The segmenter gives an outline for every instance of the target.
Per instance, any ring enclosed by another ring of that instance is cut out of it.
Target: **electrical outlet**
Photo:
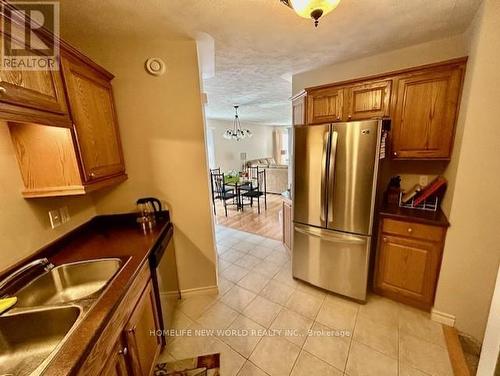
[[[62,223],[60,211],[56,209],[57,210],[52,210],[48,212],[50,222],[52,229],[55,229],[57,227],[61,226]]]
[[[61,221],[63,224],[69,222],[71,218],[69,212],[68,208],[69,207],[65,206],[59,209],[61,220]]]
[[[426,175],[421,175],[419,178],[419,185],[423,186],[424,187],[428,185],[428,176]]]

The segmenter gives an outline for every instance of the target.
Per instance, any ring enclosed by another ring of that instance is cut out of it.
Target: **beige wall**
[[[18,167],[14,149],[6,123],[0,121],[0,169],[1,173],[0,188],[0,272],[29,256],[35,251],[73,228],[85,222],[94,216],[96,212],[92,199],[88,196],[84,197],[48,199],[23,199],[21,192],[23,188],[23,183]],[[67,205],[71,216],[71,221],[54,230],[51,229],[47,211]]]
[[[213,131],[214,137],[215,155],[216,167],[221,167],[222,171],[226,171],[234,169],[238,171],[241,167],[242,163],[240,159],[240,152],[247,152],[247,160],[259,158],[272,157],[273,153],[273,127],[243,123],[241,127],[251,129],[253,136],[250,138],[243,139],[237,142],[233,140],[228,140],[223,138],[224,131],[229,128],[233,128],[233,122],[229,121],[211,119],[207,119],[207,127]]]
[[[448,232],[435,304],[435,309],[456,315],[456,324],[459,329],[479,339],[483,337],[500,258],[500,205],[495,195],[499,191],[500,181],[500,129],[499,125],[500,113],[500,72],[497,65],[500,60],[500,2],[493,0],[486,0],[477,15],[472,30],[472,40],[466,90],[462,104],[462,116],[464,123],[461,148],[458,156],[454,194],[450,218],[452,225]]]
[[[174,239],[178,260],[180,287],[184,290],[216,285],[216,267],[213,228],[211,213],[204,136],[204,127],[195,41],[186,40],[170,41],[137,39],[91,40],[84,34],[64,37],[116,75],[113,85],[127,170],[130,179],[116,188],[93,194],[98,214],[130,211],[135,209],[135,202],[138,197],[153,196],[160,198],[170,211],[175,228]],[[153,56],[163,58],[167,66],[167,73],[160,77],[151,76],[144,71],[145,60]]]

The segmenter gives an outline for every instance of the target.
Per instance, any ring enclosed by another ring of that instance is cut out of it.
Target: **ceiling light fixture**
[[[226,139],[231,139],[236,141],[240,141],[241,139],[248,138],[252,137],[252,132],[248,129],[243,129],[241,128],[241,124],[239,119],[238,110],[239,106],[235,105],[234,107],[235,111],[235,118],[233,124],[233,129],[227,129],[224,133],[223,137]]]
[[[318,26],[319,20],[322,16],[328,14],[336,8],[340,2],[340,0],[279,0],[283,3],[291,8],[300,16],[304,18],[312,18],[316,27]]]

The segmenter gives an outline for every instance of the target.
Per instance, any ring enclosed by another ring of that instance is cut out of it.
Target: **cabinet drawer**
[[[423,239],[431,241],[442,241],[444,234],[444,229],[441,227],[427,225],[416,223],[402,221],[390,219],[384,219],[383,224],[382,231],[385,233],[408,237],[411,238],[416,238]]]

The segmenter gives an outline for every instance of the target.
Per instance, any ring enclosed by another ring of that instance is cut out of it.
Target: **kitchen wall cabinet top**
[[[85,193],[121,182],[127,178],[111,81],[115,77],[69,44],[61,40],[59,70],[0,70],[0,120],[8,123],[24,185],[23,195],[28,198],[87,194]],[[44,30],[41,37],[50,32]]]
[[[463,84],[467,57],[346,81],[339,82],[305,89],[306,96],[293,97],[294,125],[302,125],[295,121],[298,110],[297,97],[305,100],[307,111],[304,122],[309,125],[370,119],[391,118],[392,122],[391,139],[391,155],[393,159],[414,159],[445,160],[450,159]]]

